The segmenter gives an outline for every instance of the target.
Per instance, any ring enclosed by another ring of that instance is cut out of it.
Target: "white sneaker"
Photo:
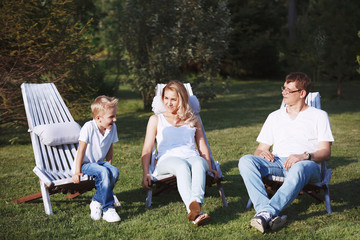
[[[114,199],[114,204],[115,208],[120,208],[121,210],[122,207],[120,202],[116,196],[117,195],[113,195]]]
[[[120,216],[119,216],[114,208],[110,208],[105,212],[103,214],[103,219],[108,222],[117,222],[121,220]]]
[[[101,219],[102,212],[102,208],[101,203],[98,202],[93,200],[90,204],[91,214],[91,218],[96,221]]]

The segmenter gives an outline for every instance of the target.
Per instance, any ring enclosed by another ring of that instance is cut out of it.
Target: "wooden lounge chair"
[[[71,141],[65,144],[55,145],[50,143],[51,145],[44,144],[43,139],[38,135],[34,133],[34,129],[38,126],[51,128],[57,125],[69,126],[66,124],[71,124],[76,127],[74,120],[54,84],[53,83],[33,84],[23,83],[21,86],[24,104],[36,165],[33,170],[39,178],[40,182],[41,193],[36,193],[13,201],[21,203],[33,200],[42,197],[46,214],[53,215],[50,199],[49,195],[61,192],[65,194],[68,193],[67,198],[74,198],[87,191],[91,190],[95,187],[94,182],[88,175],[83,175],[79,184],[73,184],[71,170],[78,146],[78,141],[75,135]]]
[[[152,178],[152,186],[156,186],[154,190],[147,190],[146,207],[150,207],[151,205],[153,195],[155,196],[165,191],[176,188],[177,185],[176,180],[176,176],[171,174],[163,175],[158,175],[154,173],[156,165],[156,161],[157,155],[156,148],[155,146],[152,155],[151,162],[149,168],[149,172]],[[221,171],[219,163],[214,161],[205,132],[202,122],[202,128],[207,145],[208,145],[213,169],[217,170],[219,174],[219,180],[216,182],[218,190],[224,206],[228,207],[228,205],[221,182],[224,178]],[[197,114],[201,122],[199,113],[200,109],[200,106],[196,98],[193,94],[190,83],[183,84],[184,85],[189,95],[189,104]],[[161,93],[166,84],[158,84],[156,88],[156,94],[154,98],[152,106],[155,114],[159,114],[165,111],[165,109],[161,109],[161,107],[158,107],[158,104],[154,104],[156,101],[161,101],[160,99]],[[212,186],[213,182],[213,174],[210,172],[207,173],[206,186]]]
[[[321,162],[321,181],[317,183],[313,183],[305,185],[300,194],[306,193],[313,197],[320,202],[325,202],[326,209],[329,215],[331,212],[331,208],[329,190],[329,186],[330,180],[332,173],[332,171],[326,167],[326,162]],[[269,197],[272,197],[281,186],[285,179],[285,177],[283,177],[272,175],[267,176],[262,179],[267,190]],[[306,99],[306,103],[310,106],[315,107],[321,110],[320,95],[318,92],[310,92]],[[251,208],[252,204],[251,200],[249,198],[246,208],[247,210]],[[286,106],[282,101],[281,108]],[[322,191],[325,193],[321,194],[321,192]]]

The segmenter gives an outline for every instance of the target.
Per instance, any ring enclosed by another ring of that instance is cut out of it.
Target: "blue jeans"
[[[166,174],[170,173],[175,175],[177,180],[177,185],[179,193],[185,205],[188,212],[189,212],[189,204],[194,201],[202,204],[204,201],[205,188],[206,180],[206,173],[209,169],[208,164],[205,159],[199,156],[196,156],[188,158],[168,157],[160,161],[157,166],[157,170],[159,174]]]
[[[97,190],[93,197],[93,200],[101,203],[103,211],[107,211],[108,208],[114,208],[114,196],[113,189],[119,177],[119,173],[118,169],[106,161],[104,161],[93,163],[86,163],[82,165],[81,169],[81,173],[94,177],[95,182],[95,186]]]
[[[273,217],[277,215],[296,198],[302,189],[307,183],[311,182],[315,183],[320,181],[320,167],[314,161],[306,160],[295,163],[289,170],[285,170],[283,165],[286,159],[284,158],[275,157],[274,162],[270,162],[260,157],[251,155],[246,155],[239,159],[238,167],[251,200],[257,213],[264,211],[269,212]],[[269,199],[261,178],[269,174],[279,176],[286,177],[283,184],[271,199]]]

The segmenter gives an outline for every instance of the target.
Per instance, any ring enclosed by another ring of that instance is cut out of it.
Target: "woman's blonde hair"
[[[189,102],[189,97],[188,93],[182,82],[176,81],[170,81],[164,88],[162,92],[161,98],[163,102],[164,100],[165,91],[168,90],[175,91],[177,94],[179,100],[179,104],[177,112],[178,117],[186,124],[191,125],[189,126],[194,127],[197,120],[197,117],[192,108],[190,107]]]
[[[108,109],[110,109],[116,107],[117,107],[118,101],[118,99],[114,97],[110,97],[102,95],[103,96],[98,96],[91,105],[91,107],[93,118],[101,114]]]

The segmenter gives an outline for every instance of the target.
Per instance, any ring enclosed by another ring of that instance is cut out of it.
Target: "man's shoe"
[[[282,216],[278,216],[274,218],[269,221],[269,226],[271,230],[275,231],[279,229],[286,223],[287,217],[288,216],[284,215]]]
[[[117,222],[121,220],[120,216],[119,216],[114,208],[110,208],[105,212],[103,214],[103,219],[108,222]]]
[[[269,212],[263,211],[264,212],[260,212],[255,215],[254,218],[251,219],[251,226],[252,226],[263,233],[264,233],[266,228],[267,228],[268,224],[271,219],[271,216]]]
[[[264,233],[267,226],[267,223],[265,219],[261,216],[255,216],[255,217],[251,219],[251,226],[255,228],[261,232]]]
[[[90,202],[91,218],[96,221],[101,219],[102,212],[102,208],[101,203],[100,203],[96,201],[92,200],[91,204]]]

